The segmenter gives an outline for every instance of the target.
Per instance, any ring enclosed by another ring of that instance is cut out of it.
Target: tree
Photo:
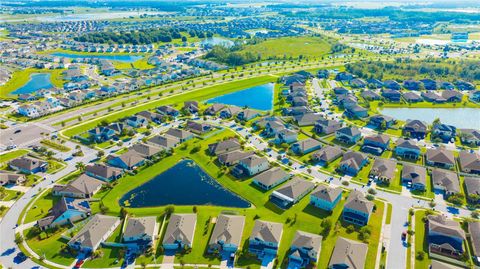
[[[76,169],[77,169],[83,172],[85,169],[85,164],[82,162],[77,162],[75,165]]]
[[[170,205],[166,207],[164,211],[164,214],[168,217],[172,214],[174,213],[175,209],[176,208],[172,205]]]
[[[105,154],[106,153],[102,150],[101,150],[97,152],[97,156],[98,158],[102,158]]]

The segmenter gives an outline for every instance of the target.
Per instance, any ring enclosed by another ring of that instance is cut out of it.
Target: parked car
[[[14,134],[20,133],[21,131],[21,129],[18,129],[14,131]]]
[[[401,237],[403,242],[404,240],[405,242],[407,234],[404,230],[404,233],[403,231]]]

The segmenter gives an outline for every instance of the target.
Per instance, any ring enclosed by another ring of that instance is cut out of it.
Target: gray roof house
[[[466,176],[464,177],[465,191],[467,196],[473,194],[480,195],[480,178],[478,177]]]
[[[432,259],[431,262],[429,269],[461,269],[462,267],[455,266],[447,263],[441,262],[437,260]]]
[[[96,192],[100,190],[105,183],[102,181],[84,174],[82,174],[77,178],[69,182],[65,185],[55,185],[52,189],[52,194],[56,196],[63,196],[75,198],[91,198]]]
[[[208,145],[209,152],[213,155],[218,155],[237,150],[241,149],[241,146],[239,142],[236,138],[232,138],[225,140],[221,141],[211,144]]]
[[[406,183],[410,182],[412,185],[412,189],[424,191],[426,187],[426,172],[427,174],[426,167],[409,164],[404,164],[403,167],[401,177],[402,183]]]
[[[427,149],[425,160],[428,165],[433,166],[450,169],[451,167],[452,169],[455,163],[455,160],[453,152],[445,149],[439,148],[433,148],[435,149],[430,148],[432,149]]]
[[[120,178],[123,174],[123,173],[122,169],[117,168],[101,164],[93,163],[95,164],[87,165],[85,168],[85,174],[92,177],[108,182]]]
[[[193,138],[194,134],[188,131],[176,128],[171,128],[165,133],[168,135],[172,136],[176,138],[181,142],[184,142],[192,138]]]
[[[253,151],[249,151],[245,152],[240,150],[235,150],[218,155],[218,162],[223,165],[230,166],[237,164],[240,160],[247,158],[255,154],[254,153]]]
[[[270,196],[270,201],[280,207],[284,209],[291,207],[292,205],[296,203],[300,200],[312,190],[315,188],[315,184],[313,182],[305,180],[299,177],[294,177],[290,181],[273,192]]]
[[[69,246],[73,248],[81,251],[92,252],[96,250],[102,242],[108,239],[111,234],[113,233],[120,223],[120,218],[116,217],[97,214],[93,216],[85,226],[74,236],[71,239],[68,243]]]
[[[293,144],[290,148],[294,153],[299,154],[307,154],[316,150],[320,149],[322,144],[319,141],[312,138],[308,138],[297,142]]]
[[[329,268],[348,268],[363,269],[365,268],[366,256],[368,250],[368,246],[367,244],[352,240],[341,237],[339,237],[335,245],[329,264]]]
[[[187,246],[192,247],[197,219],[197,214],[173,214],[171,217],[164,236],[163,243],[164,248],[170,250],[175,250],[182,249]]]
[[[317,121],[323,117],[319,114],[313,113],[305,113],[303,114],[302,114],[294,116],[295,122],[296,120],[297,125],[302,126],[307,126],[314,125],[316,122]]]
[[[188,120],[185,126],[185,129],[199,135],[202,134],[203,134],[211,130],[212,128],[212,126],[206,123],[204,123]]]
[[[460,151],[458,158],[458,159],[460,166],[461,171],[465,173],[478,174],[480,174],[480,156],[478,153],[466,151],[467,150],[462,150],[464,151]]]
[[[158,233],[159,227],[155,216],[147,216],[149,217],[128,218],[125,230],[123,234],[123,242],[135,242],[141,240],[144,242],[149,242],[148,245],[151,245],[155,239]]]
[[[15,170],[20,172],[29,174],[46,171],[46,170],[48,166],[48,162],[35,158],[31,157],[27,157],[23,156],[23,157],[16,158],[12,160],[8,163],[9,167]]]
[[[376,158],[370,171],[370,177],[378,177],[378,179],[387,183],[390,183],[391,180],[395,178],[396,168],[396,161],[390,160],[388,159]]]
[[[170,150],[172,148],[176,147],[180,142],[180,140],[175,137],[168,135],[158,135],[149,139],[148,142],[149,143],[157,145],[162,148],[166,150]]]
[[[292,261],[297,261],[301,260],[302,265],[305,266],[313,262],[319,261],[318,260],[321,252],[322,236],[320,235],[309,233],[302,231],[296,231],[295,235],[291,244],[290,249],[289,259]]]
[[[257,219],[254,224],[254,227],[250,236],[250,241],[258,241],[276,244],[278,246],[281,240],[283,232],[283,223],[270,222]]]
[[[139,155],[144,158],[150,158],[154,155],[162,151],[162,148],[149,144],[143,143],[136,143],[128,149],[130,150],[128,151],[133,151],[137,153]]]
[[[314,162],[320,162],[324,165],[329,163],[337,159],[343,155],[343,152],[340,147],[327,145],[321,149],[313,153],[311,157]]]
[[[290,178],[290,174],[289,174],[281,168],[279,167],[274,167],[257,175],[253,177],[253,183],[265,190],[269,190],[280,184],[284,182]]]
[[[468,222],[468,235],[470,238],[472,245],[472,249],[473,255],[474,260],[477,265],[480,265],[480,222],[476,221],[470,221],[472,222]]]
[[[0,171],[0,186],[3,186],[9,184],[22,184],[26,182],[26,178],[24,174],[11,173],[4,171]]]
[[[434,190],[439,190],[444,191],[447,196],[455,193],[459,193],[460,191],[460,186],[458,177],[456,173],[448,170],[440,169],[433,169],[431,177],[432,177],[433,187]]]
[[[245,223],[245,216],[235,215],[228,215],[220,214],[217,218],[216,223],[209,241],[208,251],[213,252],[214,250],[235,252],[239,247],[241,243],[243,231]]]

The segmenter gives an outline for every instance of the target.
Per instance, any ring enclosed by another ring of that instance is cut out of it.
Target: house
[[[455,87],[456,86],[458,90],[463,91],[467,91],[474,90],[475,88],[475,84],[473,84],[473,83],[461,80],[457,80],[455,83]]]
[[[366,90],[360,93],[361,97],[368,101],[379,100],[381,99],[381,97],[377,92],[370,90]]]
[[[237,118],[240,120],[247,121],[251,120],[256,117],[260,115],[260,114],[258,111],[250,109],[244,109],[244,110],[240,112],[237,114]]]
[[[449,82],[444,81],[439,83],[441,84],[439,85],[440,89],[445,90],[454,90],[455,88],[454,84],[453,84]]]
[[[433,92],[422,92],[421,95],[423,98],[425,100],[429,102],[436,103],[445,103],[447,100],[441,96]]]
[[[312,193],[310,196],[310,204],[314,205],[314,206],[327,211],[332,212],[334,208],[338,203],[341,199],[342,195],[342,188],[338,187],[332,187],[323,185],[319,185]]]
[[[215,226],[212,232],[209,242],[207,251],[210,253],[218,252],[219,255],[224,257],[229,254],[236,253],[242,241],[243,230],[245,225],[245,216],[220,214],[216,220]]]
[[[385,88],[393,90],[398,91],[401,89],[401,86],[397,81],[393,80],[385,80],[383,83],[383,85]]]
[[[366,82],[363,80],[359,78],[355,78],[351,80],[350,79],[349,85],[353,88],[365,88],[366,86]]]
[[[288,256],[288,268],[305,268],[311,264],[317,262],[320,256],[322,240],[322,236],[314,234],[301,231],[296,231],[294,238],[291,244]]]
[[[264,132],[265,136],[270,137],[278,135],[276,134],[283,130],[287,128],[285,126],[283,123],[276,121],[269,121],[265,124],[265,128]]]
[[[473,202],[480,203],[480,201],[478,200],[474,201],[469,197],[472,195],[476,195],[480,196],[480,178],[476,177],[469,176],[465,176],[464,179],[465,191],[467,198],[470,202]]]
[[[294,119],[298,126],[310,126],[315,125],[315,124],[318,120],[322,118],[323,117],[319,114],[318,114],[310,112],[306,113],[300,114],[294,116]]]
[[[465,233],[461,227],[459,222],[449,219],[444,215],[428,215],[426,222],[426,234],[429,252],[430,255],[434,254],[438,257],[444,256],[449,258],[460,259],[464,252],[463,245],[466,239]]]
[[[294,178],[273,192],[270,196],[269,200],[276,205],[283,209],[286,209],[292,206],[298,202],[312,190],[315,188],[315,184],[313,182],[302,179],[298,177],[294,177]]]
[[[379,114],[375,115],[374,115],[369,118],[369,124],[377,128],[378,129],[387,129],[391,127],[395,124],[395,120],[391,117]]]
[[[207,115],[214,116],[218,114],[218,113],[226,106],[222,104],[212,104],[211,106],[206,109],[205,108],[204,114]]]
[[[189,120],[186,124],[185,129],[189,131],[198,135],[200,135],[209,132],[211,129],[212,131],[212,126],[206,123],[201,123]]]
[[[210,153],[210,154],[218,156],[219,155],[224,154],[228,152],[235,151],[241,149],[241,146],[239,142],[236,138],[232,138],[225,140],[221,141],[211,144],[208,145],[208,149]]]
[[[346,72],[340,72],[336,74],[335,79],[335,80],[340,81],[349,81],[353,79],[354,78],[353,74]]]
[[[21,115],[31,118],[35,118],[40,116],[40,113],[38,108],[37,107],[37,106],[29,104],[27,104],[18,107],[17,112]]]
[[[366,136],[363,141],[363,145],[362,145],[361,149],[363,152],[370,153],[376,155],[381,155],[388,148],[390,140],[390,136],[383,134],[378,134],[370,136]]]
[[[55,196],[62,196],[74,198],[84,198],[82,199],[92,198],[96,192],[100,190],[104,184],[104,182],[95,178],[89,176],[85,174],[81,174],[79,177],[69,182],[65,185],[55,185],[52,189],[52,194]]]
[[[76,235],[72,237],[68,243],[70,247],[80,252],[87,254],[91,254],[99,247],[101,243],[105,242],[121,223],[120,218],[111,216],[96,214],[83,227]]]
[[[443,124],[439,123],[441,124],[434,124],[431,131],[432,135],[432,139],[437,137],[441,139],[446,142],[450,141],[455,140],[456,132],[456,127],[455,127],[451,125]]]
[[[420,90],[421,84],[420,82],[415,80],[409,79],[410,80],[405,80],[403,83],[403,87],[408,90],[415,91],[416,91]]]
[[[480,145],[480,132],[479,130],[471,129],[460,129],[460,134],[459,136],[462,143],[465,144],[476,146]]]
[[[86,166],[85,169],[85,174],[92,177],[108,182],[110,182],[120,178],[123,174],[123,172],[121,169],[101,164],[98,164],[94,163],[96,164],[91,164]]]
[[[37,221],[38,227],[42,230],[44,230],[67,224],[72,224],[77,221],[87,218],[91,212],[90,206],[87,200],[81,199],[76,199],[68,197],[63,197],[58,200],[50,210],[48,216]]]
[[[415,103],[423,101],[423,98],[421,96],[416,93],[412,92],[404,92],[406,93],[402,93],[402,96],[405,101],[409,103]]]
[[[252,183],[256,185],[265,190],[269,190],[277,186],[286,181],[292,176],[279,167],[274,167],[257,175],[253,177],[253,179]]]
[[[166,116],[158,113],[147,111],[142,111],[135,114],[138,116],[144,117],[145,118],[149,121],[155,122],[155,123],[159,124],[164,121]]]
[[[98,143],[104,142],[114,138],[117,134],[113,129],[106,127],[100,126],[102,127],[97,127],[89,130],[88,132],[90,141],[92,141]]]
[[[465,173],[476,174],[480,174],[480,155],[477,153],[464,150],[459,152],[458,160],[460,166],[460,170]]]
[[[134,128],[142,128],[147,126],[148,125],[148,121],[147,118],[137,115],[136,116],[132,116],[127,118],[125,121],[126,124]]]
[[[433,190],[443,192],[447,197],[453,194],[460,193],[460,186],[458,177],[456,173],[448,170],[439,169],[435,168],[437,169],[433,169],[431,176],[433,185]]]
[[[225,119],[233,117],[240,113],[243,110],[239,107],[235,106],[226,106],[228,107],[224,107],[220,112],[219,117],[223,119]]]
[[[318,119],[315,123],[314,129],[316,133],[321,134],[330,134],[336,131],[342,127],[342,123],[336,120],[331,120],[321,117],[323,118]]]
[[[381,94],[385,99],[391,102],[400,102],[402,96],[400,92],[396,90],[386,89],[384,89]]]
[[[339,147],[327,145],[328,146],[325,146],[321,149],[313,153],[311,157],[312,161],[320,164],[325,166],[334,161],[343,155],[343,151]]]
[[[280,144],[285,143],[289,144],[297,141],[297,132],[289,129],[284,129],[282,130],[281,130],[276,133],[275,142],[275,143]]]
[[[184,103],[183,110],[189,112],[191,114],[195,114],[199,112],[199,105],[197,101],[187,101],[185,102]]]
[[[446,101],[447,102],[461,102],[463,97],[463,94],[457,91],[451,90],[453,91],[451,91],[445,90],[447,91],[442,91],[441,95]]]
[[[14,170],[25,174],[34,174],[40,172],[46,172],[48,168],[48,162],[36,158],[23,156],[22,157],[16,158],[12,160],[8,163],[9,167]]]
[[[161,107],[156,108],[157,112],[163,115],[174,117],[177,117],[180,113],[179,111],[170,106],[159,106]]]
[[[127,152],[122,154],[118,156],[112,155],[107,156],[107,163],[112,166],[115,167],[127,170],[133,170],[137,167],[142,166],[145,162],[146,159],[141,156],[134,151],[129,151]]]
[[[240,177],[247,176],[252,176],[264,171],[265,171],[270,168],[270,165],[268,161],[265,157],[260,157],[256,155],[252,155],[239,161],[237,165],[232,169],[232,174],[238,178]]]
[[[180,140],[175,137],[168,135],[158,135],[151,138],[147,141],[148,143],[156,145],[165,150],[169,150],[177,146],[180,142]]]
[[[354,144],[358,142],[361,138],[361,133],[357,127],[344,127],[335,131],[335,135],[336,139],[344,143],[349,144]]]
[[[194,137],[194,134],[188,131],[176,128],[170,128],[165,134],[173,137],[177,139],[182,143],[191,139]]]
[[[420,157],[421,151],[420,147],[416,145],[417,144],[413,141],[408,139],[399,138],[396,142],[395,154],[403,158],[416,160]]]
[[[21,174],[14,173],[10,173],[5,171],[0,171],[0,186],[3,186],[11,184],[18,185],[24,184],[26,181],[27,180],[25,175]]]
[[[367,82],[370,89],[371,88],[375,89],[382,88],[383,86],[383,82],[380,81],[380,80],[372,78],[368,79],[367,78]]]
[[[130,250],[133,249],[138,253],[142,253],[150,247],[152,246],[158,234],[159,230],[159,226],[155,216],[150,216],[148,217],[136,217],[138,218],[130,217],[127,220],[126,227],[123,233],[122,241],[130,246]]]
[[[420,82],[422,83],[425,90],[436,90],[437,88],[437,82],[435,80],[426,78],[425,79],[421,79]]]
[[[480,222],[473,221],[469,221],[471,222],[468,222],[468,235],[470,239],[472,248],[472,256],[475,265],[478,266],[480,265]]]
[[[245,152],[240,150],[235,150],[233,151],[228,152],[218,155],[217,161],[221,164],[227,166],[231,166],[236,164],[241,160],[251,156],[254,155],[254,151],[249,151]]]
[[[256,255],[259,259],[263,259],[265,257],[275,257],[277,253],[282,236],[283,232],[283,223],[270,222],[256,219],[254,225],[254,227],[251,234],[249,238],[249,246],[248,250],[250,254]]]
[[[197,214],[172,214],[169,221],[163,240],[163,248],[167,251],[181,251],[186,248],[191,248],[193,243],[197,218]]]
[[[425,191],[426,189],[426,174],[427,172],[425,167],[421,166],[414,165],[408,164],[404,164],[403,167],[401,175],[401,182],[405,184],[411,184],[411,188],[414,190]]]
[[[134,145],[129,148],[129,151],[133,152],[143,158],[150,159],[155,155],[162,151],[163,150],[159,147],[153,145],[142,143],[135,143]]]
[[[449,169],[453,168],[455,163],[455,160],[453,152],[442,148],[429,148],[431,149],[427,149],[427,151],[425,155],[425,161],[427,165],[439,167]]]
[[[376,158],[370,171],[369,176],[369,177],[374,178],[388,184],[395,178],[396,170],[396,166],[397,162],[392,160],[379,158]]]
[[[351,118],[364,118],[368,117],[368,110],[358,105],[352,105],[354,106],[349,106],[345,108],[346,117],[347,116]]]
[[[344,205],[342,216],[343,220],[360,226],[364,226],[368,224],[369,219],[374,207],[374,203],[366,199],[363,193],[354,189],[349,195]]]
[[[338,170],[348,175],[353,175],[351,176],[357,175],[360,170],[368,163],[368,159],[367,156],[359,152],[350,151],[342,155],[342,159],[337,169]]]
[[[367,255],[368,248],[367,244],[352,240],[342,237],[338,237],[328,266],[329,269],[339,269],[343,268],[360,269],[364,269]]]
[[[318,141],[314,139],[310,138],[308,138],[297,142],[293,144],[290,148],[295,154],[302,155],[307,154],[316,150],[320,149],[322,144]]]
[[[472,101],[476,102],[480,102],[480,90],[478,90],[471,92],[469,95],[469,99]]]
[[[296,116],[305,114],[310,113],[312,113],[312,111],[309,107],[303,106],[297,106],[299,107],[294,107],[282,108],[282,114],[286,116]]]
[[[425,138],[426,135],[428,130],[428,125],[426,122],[418,120],[413,120],[407,119],[406,123],[403,128],[403,130],[404,134],[409,136],[413,138],[421,139]]]

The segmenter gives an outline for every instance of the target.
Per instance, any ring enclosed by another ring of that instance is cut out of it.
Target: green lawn
[[[428,247],[425,230],[425,224],[422,219],[426,216],[426,211],[422,210],[417,210],[415,213],[415,257],[419,251],[423,251],[425,254],[423,260],[415,259],[415,269],[425,269],[429,268],[430,262],[431,260],[428,253]]]
[[[17,191],[10,190],[8,189],[4,189],[2,193],[0,193],[0,201],[10,201],[18,198],[18,197],[23,195],[23,193],[22,193],[19,195],[17,195]]]
[[[30,235],[31,231],[36,228],[31,228],[24,231],[26,242],[32,250],[36,252],[38,255],[43,256],[48,260],[52,261],[59,264],[68,266],[74,261],[74,257],[68,253],[62,251],[63,247],[66,246],[67,240],[61,238],[61,235],[64,230],[58,231],[47,238],[42,240],[35,236]]]
[[[13,151],[0,155],[0,164],[6,163],[7,162],[11,160],[22,156],[27,154],[29,151],[25,149],[19,149],[14,151]]]
[[[41,139],[40,143],[46,146],[59,151],[63,152],[67,152],[71,150],[70,148],[62,144],[46,139],[42,140]]]
[[[26,212],[25,219],[24,223],[29,223],[33,221],[35,221],[48,215],[48,212],[52,207],[59,199],[60,198],[52,195],[51,196],[51,191],[47,191],[44,193],[33,203],[31,209]]]

